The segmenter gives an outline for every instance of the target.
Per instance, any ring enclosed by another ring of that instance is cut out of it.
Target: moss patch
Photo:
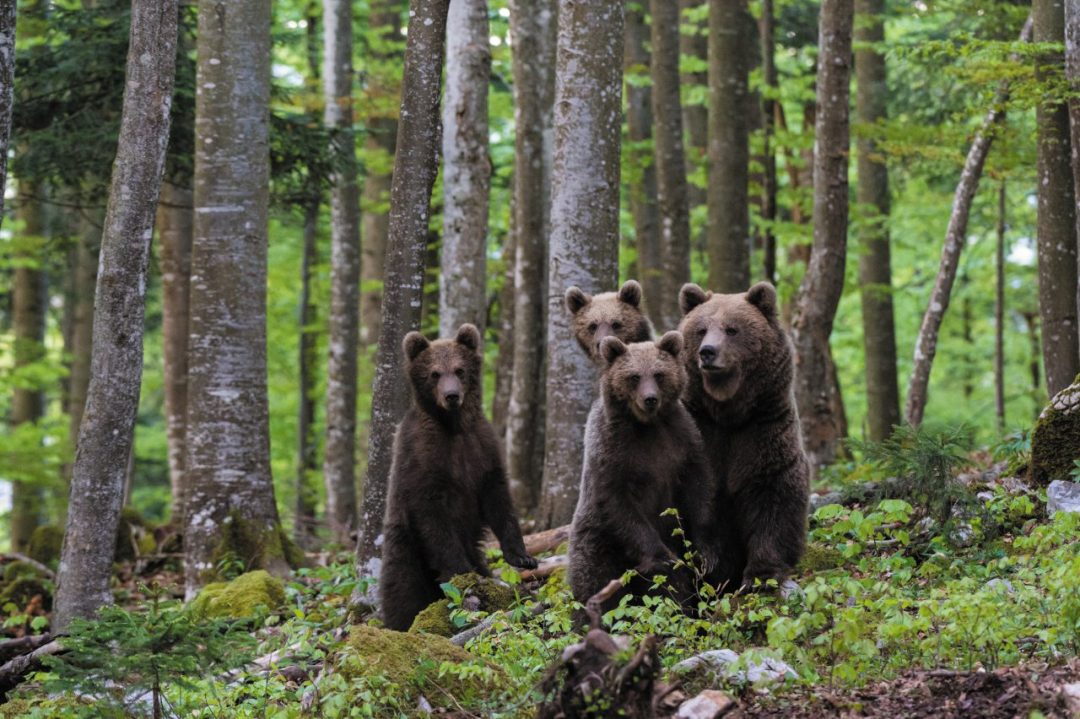
[[[415,618],[408,632],[418,632],[436,635],[444,637],[451,637],[456,631],[450,619],[449,608],[446,599],[434,602],[421,611]]]
[[[383,695],[388,704],[393,703],[399,711],[413,712],[422,696],[436,709],[460,709],[483,701],[506,684],[506,677],[502,670],[478,659],[441,637],[428,634],[396,632],[367,625],[357,625],[352,628],[346,647],[335,662],[338,672],[352,682],[371,687],[387,687],[388,681],[394,688]],[[467,666],[468,672],[439,671],[444,664]]]
[[[44,564],[49,565],[59,561],[61,552],[64,533],[62,529],[54,525],[44,525],[36,528],[31,536],[27,552],[29,557]]]
[[[814,543],[808,543],[804,555],[797,566],[797,571],[801,573],[810,573],[824,571],[837,568],[844,564],[843,556],[840,551],[822,544]]]
[[[234,512],[221,525],[221,538],[212,555],[211,562],[214,568],[238,561],[246,570],[265,569],[277,576],[287,576],[291,567],[304,566],[305,557],[302,551],[287,535],[278,522],[270,528]],[[220,579],[215,568],[204,574],[204,581],[210,581]]]
[[[1080,459],[1080,375],[1072,384],[1055,395],[1041,413],[1032,433],[1031,478],[1035,483],[1043,486],[1054,480],[1068,480],[1076,459]]]
[[[51,608],[53,585],[31,564],[16,561],[8,564],[4,570],[3,579],[0,583],[0,608],[9,603],[16,605],[20,611],[26,608],[34,597],[41,595],[43,608],[47,610]]]
[[[213,583],[204,587],[190,605],[191,611],[198,617],[210,618],[214,617],[240,619],[254,617],[260,606],[272,610],[280,609],[285,603],[285,595],[283,583],[264,570],[257,570],[243,575],[228,583]]]
[[[87,709],[90,704],[84,704],[76,698],[67,696],[61,696],[54,698],[20,698],[12,700],[0,705],[0,719],[22,719],[31,715],[45,719],[70,719],[73,715],[77,715],[79,708]]]
[[[490,613],[510,608],[516,599],[514,590],[502,582],[473,573],[454,576],[450,581],[462,594],[464,604],[471,609]],[[411,632],[424,632],[441,636],[449,637],[461,629],[454,627],[451,621],[449,603],[445,598],[431,604],[418,614],[409,630]]]

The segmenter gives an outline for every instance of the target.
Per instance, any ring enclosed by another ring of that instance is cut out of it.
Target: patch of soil
[[[1067,702],[1062,686],[1080,681],[1080,661],[1075,660],[1067,665],[1052,667],[1016,667],[987,672],[960,672],[937,670],[908,673],[896,679],[853,690],[831,691],[821,686],[787,691],[775,696],[747,694],[740,699],[739,706],[724,716],[734,719],[757,717],[783,717],[787,719],[830,717],[844,718],[875,717],[894,719],[955,719],[977,717],[984,719],[1027,719],[1035,711],[1048,718],[1064,718],[1080,716]]]

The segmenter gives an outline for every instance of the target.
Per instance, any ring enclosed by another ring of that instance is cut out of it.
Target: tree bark
[[[365,173],[362,194],[361,325],[361,341],[365,346],[374,343],[380,335],[382,289],[389,217],[389,201],[398,129],[397,108],[400,88],[392,80],[400,69],[402,59],[400,30],[403,0],[371,0],[369,17],[368,80],[363,111],[368,131],[364,139]]]
[[[316,383],[315,368],[318,357],[317,328],[318,314],[311,300],[311,274],[318,261],[318,226],[320,203],[316,195],[309,203],[305,211],[301,273],[301,287],[298,311],[299,339],[298,367],[299,385],[296,476],[293,538],[301,547],[309,548],[315,545],[316,514],[318,494],[311,481],[318,471],[318,442],[314,433],[316,414]]]
[[[1032,401],[1033,412],[1032,421],[1037,421],[1046,398],[1041,394],[1040,385],[1040,360],[1041,354],[1037,312],[1025,312],[1023,315],[1028,332],[1028,338],[1030,350],[1029,371],[1032,380],[1030,394]]]
[[[568,523],[576,503],[583,458],[582,430],[595,392],[595,368],[576,344],[562,300],[564,291],[573,284],[592,294],[615,288],[618,273],[621,70],[623,31],[623,4],[621,0],[560,0],[558,23],[550,249],[548,279],[548,313],[545,451],[545,461],[539,523],[542,528]]]
[[[744,292],[750,286],[749,177],[749,129],[747,113],[748,72],[751,50],[744,31],[748,23],[747,0],[709,0],[708,145],[708,236],[709,288],[720,293]]]
[[[72,448],[76,446],[85,406],[90,378],[96,280],[97,276],[104,211],[94,208],[79,211],[76,220],[77,237],[71,271],[72,289],[69,340],[67,349],[71,356],[67,387],[66,410],[69,417],[69,436]],[[69,481],[71,467],[64,476]]]
[[[440,336],[453,336],[460,325],[467,322],[475,325],[483,332],[487,320],[486,281],[486,259],[491,168],[488,147],[488,88],[491,72],[491,59],[487,0],[457,0],[451,4],[447,22],[445,103],[443,109],[443,230],[440,279]]]
[[[21,245],[15,257],[21,260],[14,269],[11,288],[12,327],[14,338],[14,368],[19,369],[40,361],[45,355],[44,345],[47,304],[46,274],[43,268],[45,223],[43,206],[39,198],[42,189],[30,183],[22,183],[21,193],[23,197],[16,213],[23,226]],[[9,532],[12,551],[22,553],[27,550],[31,535],[41,521],[42,499],[41,487],[15,480],[12,484],[12,502]],[[14,428],[26,423],[36,423],[44,415],[45,397],[41,387],[32,385],[14,387],[8,423]]]
[[[697,173],[698,169],[707,166],[706,158],[708,139],[708,118],[707,101],[702,99],[708,85],[707,67],[708,63],[708,29],[701,27],[699,22],[688,19],[687,14],[695,14],[706,5],[706,0],[679,0],[680,16],[680,56],[684,56],[695,65],[695,69],[682,74],[680,78],[684,97],[682,105],[683,121],[686,130],[687,164],[688,175]],[[688,185],[688,202],[690,214],[697,207],[705,205],[707,201],[705,187],[690,181]],[[706,242],[706,232],[703,226],[693,238],[693,245],[697,252],[704,253]]]
[[[856,9],[859,16],[855,32],[855,57],[857,97],[857,121],[865,127],[857,142],[858,162],[857,202],[869,214],[860,234],[859,274],[865,353],[869,437],[873,442],[887,439],[896,425],[900,424],[900,405],[897,376],[896,343],[891,278],[890,241],[887,225],[890,209],[888,170],[880,149],[870,135],[872,126],[886,120],[888,93],[885,58],[879,47],[884,41],[885,0],[857,0]]]
[[[87,617],[112,599],[109,584],[126,472],[133,443],[142,369],[146,277],[154,218],[164,171],[175,73],[178,13],[176,0],[134,0],[121,128],[102,240],[101,259],[96,298],[91,379],[73,472],[66,529],[58,575],[53,630],[62,632],[74,617]]]
[[[359,322],[360,239],[358,190],[352,103],[353,62],[352,3],[348,0],[323,0],[323,16],[325,47],[323,80],[325,104],[324,123],[331,134],[335,168],[331,198],[331,305],[330,309],[329,364],[327,377],[326,439],[323,469],[327,500],[327,516],[332,538],[341,545],[350,544],[350,532],[356,527],[356,417]]]
[[[431,195],[437,171],[441,138],[440,115],[441,79],[449,0],[416,0],[411,6],[406,48],[396,164],[392,189],[382,321],[376,361],[367,470],[363,486],[356,568],[361,576],[377,575],[380,542],[395,428],[410,403],[400,343],[406,333],[419,328]]]
[[[626,114],[628,146],[629,196],[637,256],[634,270],[643,287],[645,314],[659,319],[661,302],[665,289],[664,269],[661,251],[660,220],[657,198],[657,170],[653,152],[647,146],[653,139],[653,90],[651,86],[626,81]],[[623,68],[625,77],[647,77],[651,63],[648,47],[649,31],[645,21],[645,3],[627,0],[625,6]]]
[[[995,396],[995,412],[999,434],[1003,433],[1006,425],[1006,411],[1004,381],[1004,364],[1005,277],[1006,214],[1007,204],[1006,181],[1002,178],[998,195],[998,216],[995,261],[995,309],[994,374]]]
[[[792,325],[792,332],[796,355],[795,391],[806,450],[813,467],[820,467],[833,462],[839,450],[845,427],[842,411],[838,413],[838,384],[829,377],[835,371],[829,341],[835,315],[843,289],[847,242],[848,202],[848,167],[850,136],[849,113],[853,11],[853,0],[823,0],[820,17],[815,138],[814,177],[813,242],[810,261],[800,287]]]
[[[1080,209],[1074,203],[1080,199],[1080,99],[1076,94],[1080,89],[1080,0],[1065,0],[1065,72],[1071,95],[1068,104],[1068,110],[1070,121],[1071,163],[1073,179],[1073,190],[1075,226],[1073,250],[1080,264]],[[1077,323],[1080,319],[1080,265],[1078,265],[1076,302],[1071,327],[1080,343],[1080,328]],[[1062,270],[1060,280],[1067,281],[1066,271]],[[1080,365],[1080,354],[1077,355],[1075,365]],[[1067,261],[1066,256],[1059,256],[1060,261]],[[1064,379],[1066,385],[1071,383],[1071,379]],[[1060,373],[1068,371],[1063,367]],[[1080,346],[1076,352],[1080,353]]]
[[[0,227],[2,227],[4,212],[4,192],[6,188],[7,164],[14,99],[15,40],[16,34],[16,0],[3,0],[0,4]]]
[[[549,230],[557,11],[557,0],[512,0],[510,20],[515,101],[515,147],[513,231],[515,243],[513,321],[513,366],[506,432],[508,473],[514,502],[519,511],[532,510],[539,501],[543,472],[544,426],[544,360],[546,352],[545,309]]]
[[[764,250],[763,273],[766,280],[776,284],[777,243],[773,224],[777,219],[777,193],[778,189],[776,153],[774,144],[777,108],[779,93],[779,82],[775,59],[775,21],[773,0],[762,0],[760,26],[762,61],[762,71],[764,82],[762,102],[763,134],[763,160],[764,164],[760,215],[765,225],[763,238]]]
[[[502,272],[503,283],[495,299],[497,314],[493,317],[494,331],[498,348],[498,356],[495,365],[495,389],[492,400],[491,417],[492,426],[497,437],[505,438],[512,385],[514,334],[514,267],[516,238],[512,227],[505,237],[502,247],[502,254],[504,265]],[[511,200],[510,215],[512,219],[514,213],[513,200]]]
[[[968,152],[956,191],[945,239],[941,262],[928,307],[924,315],[916,345],[913,369],[909,380],[904,420],[915,428],[921,424],[927,400],[930,372],[935,355],[940,327],[949,303],[961,252],[967,235],[967,226],[971,207],[988,153],[999,125],[1002,119],[1009,92],[1008,82],[1003,82],[995,96],[992,107],[988,113]],[[1025,42],[1031,39],[1032,23],[1030,18],[1021,33],[1020,40]]]
[[[172,494],[172,518],[183,526],[188,488],[184,473],[188,374],[188,347],[191,256],[194,216],[193,194],[189,188],[166,182],[162,186],[157,217],[163,302],[163,327],[164,393],[170,479]]]
[[[227,555],[242,560],[248,568],[261,567],[283,574],[288,568],[270,471],[266,353],[266,283],[269,164],[270,6],[263,0],[200,0],[198,8],[198,43],[194,199],[195,213],[191,278],[186,470],[190,491],[184,539],[186,591],[189,597],[216,575],[216,563]]]
[[[660,253],[662,270],[660,287],[652,291],[660,292],[652,300],[646,297],[647,305],[665,329],[677,327],[681,317],[678,301],[679,290],[690,278],[690,231],[686,160],[683,141],[683,126],[680,99],[679,72],[679,7],[670,0],[651,0],[651,47],[652,105],[655,124],[655,155],[657,182],[657,200],[660,216]]]

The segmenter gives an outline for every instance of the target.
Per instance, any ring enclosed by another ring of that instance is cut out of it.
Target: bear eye
[[[633,374],[635,375],[631,375],[630,380],[631,384],[636,385],[640,382],[641,377],[637,374]]]
[[[464,378],[465,374],[465,373],[464,369],[460,368],[459,368],[455,370],[455,374],[460,380],[460,378]]]
[[[738,328],[734,327],[726,327],[725,330],[725,334],[729,336],[734,336],[738,334]]]
[[[612,329],[615,331],[619,331],[622,327],[622,323],[618,321],[616,321],[612,323]]]
[[[703,327],[699,328],[697,332],[698,336],[703,337],[707,334],[707,328]]]
[[[595,333],[598,327],[597,323],[594,322],[589,324],[588,329],[590,333]]]
[[[440,373],[437,371],[432,371],[431,376],[432,379],[437,380],[440,378]]]

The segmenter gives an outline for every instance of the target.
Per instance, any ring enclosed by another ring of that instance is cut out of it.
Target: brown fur
[[[707,474],[700,437],[693,421],[679,399],[687,379],[680,358],[683,337],[671,331],[658,341],[625,345],[616,337],[607,337],[600,346],[604,366],[601,380],[602,396],[592,407],[586,428],[584,464],[580,494],[571,529],[569,579],[576,600],[583,602],[629,569],[637,569],[643,577],[637,578],[628,590],[640,594],[650,587],[649,577],[657,571],[671,576],[671,563],[684,552],[682,538],[671,534],[677,527],[674,517],[660,517],[665,509],[676,507],[687,529],[699,534],[710,517],[707,488],[700,480]],[[606,609],[618,603],[620,594],[605,603]]]
[[[776,291],[770,283],[758,283],[743,294],[714,294],[692,284],[683,285],[679,302],[685,316],[679,327],[685,340],[683,359],[689,381],[682,397],[700,429],[717,494],[713,546],[721,564],[711,578],[732,588],[771,578],[781,582],[788,577],[805,550],[809,468],[803,449],[793,394],[793,348],[778,319]]]
[[[591,296],[576,287],[571,287],[565,292],[564,303],[571,317],[571,328],[577,340],[583,349],[595,363],[600,364],[600,345],[605,337],[614,336],[627,343],[651,341],[653,336],[651,324],[640,309],[642,290],[640,284],[634,280],[627,280],[617,292],[608,292]]]
[[[517,567],[534,568],[538,564],[526,551],[510,497],[501,449],[489,422],[483,415],[481,398],[482,362],[479,331],[468,323],[460,328],[455,338],[430,342],[417,332],[408,333],[403,344],[414,402],[397,429],[383,532],[382,563],[379,586],[384,623],[393,630],[407,630],[420,610],[443,596],[439,584],[458,574],[471,572],[491,576],[480,545],[486,527],[490,527],[499,540],[506,560]]]

